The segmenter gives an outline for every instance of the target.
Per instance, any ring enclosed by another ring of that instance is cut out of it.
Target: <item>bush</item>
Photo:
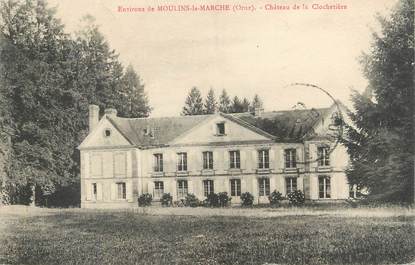
[[[208,195],[206,200],[205,201],[205,206],[210,207],[219,207],[219,198],[218,194],[214,193],[212,193]]]
[[[271,205],[274,206],[279,206],[281,201],[284,199],[284,198],[281,193],[275,190],[270,194],[270,196],[268,198],[270,202]]]
[[[240,197],[242,202],[242,206],[251,206],[253,205],[254,197],[251,193],[247,192],[243,193],[242,193]]]
[[[184,201],[184,205],[188,207],[196,207],[200,205],[200,202],[198,198],[193,194],[187,194]]]
[[[224,207],[229,205],[231,201],[232,198],[228,196],[227,192],[220,192],[218,195],[218,202],[220,207]]]
[[[152,195],[148,193],[143,193],[145,194],[141,194],[138,198],[138,204],[141,208],[142,207],[150,206],[152,201]]]
[[[305,202],[305,198],[304,193],[300,190],[296,190],[298,191],[294,191],[288,194],[287,196],[290,203],[291,204],[296,206],[300,206],[304,204]]]
[[[164,206],[170,206],[172,205],[172,201],[173,199],[171,195],[169,194],[171,193],[163,193],[161,200],[161,205]]]

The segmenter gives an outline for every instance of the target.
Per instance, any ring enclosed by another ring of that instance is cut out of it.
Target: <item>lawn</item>
[[[175,208],[164,210],[132,210],[112,211],[73,209],[61,210],[41,209],[25,211],[0,211],[0,264],[264,264],[268,263],[285,264],[403,264],[415,261],[415,215],[412,209],[400,214],[398,210],[385,211],[393,214],[380,214],[374,209],[345,209],[346,215],[338,211],[320,210],[316,215],[315,211],[285,209],[281,210],[257,209],[243,210],[224,209],[217,211],[213,209],[179,209],[180,216],[171,214]],[[230,210],[230,214],[223,214],[225,210]]]

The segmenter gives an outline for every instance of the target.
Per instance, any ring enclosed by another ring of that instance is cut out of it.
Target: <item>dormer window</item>
[[[109,129],[105,129],[104,132],[104,136],[106,137],[110,137],[111,135],[111,130]]]
[[[219,136],[225,135],[225,123],[223,122],[219,122],[221,123],[217,123],[216,126],[216,134]]]

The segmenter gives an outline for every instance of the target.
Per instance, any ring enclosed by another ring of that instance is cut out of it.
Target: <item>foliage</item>
[[[182,115],[200,115],[204,114],[203,103],[202,97],[200,91],[197,87],[193,87],[190,92],[186,99],[185,104],[182,111]]]
[[[251,112],[252,112],[256,109],[254,108],[263,108],[263,103],[259,96],[256,93],[252,101],[250,108],[251,108]]]
[[[205,206],[210,207],[218,207],[220,206],[219,202],[219,198],[218,194],[214,193],[209,193],[205,201]]]
[[[204,113],[207,114],[212,114],[216,112],[217,108],[217,104],[214,92],[215,91],[211,88],[209,91],[205,100],[204,107]]]
[[[269,197],[268,198],[270,202],[271,205],[274,206],[279,206],[280,202],[284,199],[283,195],[279,192],[275,190],[269,195]]]
[[[227,192],[221,192],[219,193],[218,194],[218,203],[220,207],[224,207],[228,206],[231,202],[231,198],[232,199],[228,194]]]
[[[231,110],[231,101],[225,89],[223,89],[221,94],[219,98],[219,111],[223,113],[229,113]]]
[[[299,206],[304,205],[305,201],[305,197],[304,193],[300,190],[295,190],[297,191],[290,192],[287,196],[290,203],[291,204],[295,206]]]
[[[161,205],[164,206],[170,206],[172,205],[173,197],[169,194],[171,193],[163,193],[163,194],[160,201],[161,201]]]
[[[200,202],[198,198],[193,194],[190,194],[190,193],[186,195],[185,200],[185,206],[190,207],[196,207],[200,205]]]
[[[67,187],[79,187],[76,183],[79,178],[79,152],[76,148],[86,135],[88,127],[88,107],[90,103],[99,105],[102,109],[106,107],[113,107],[120,110],[120,114],[127,116],[133,115],[148,116],[149,108],[143,90],[143,86],[136,82],[132,67],[125,73],[116,53],[110,47],[91,18],[84,19],[85,25],[74,38],[65,33],[63,25],[55,16],[55,11],[47,7],[46,1],[42,0],[13,1],[1,0],[0,5],[0,100],[1,127],[0,149],[7,150],[3,181],[8,182],[11,194],[21,197],[26,192],[19,192],[14,189],[30,190],[32,186],[40,190],[37,197],[38,203],[57,199],[56,204],[64,203],[61,195],[52,193],[60,192]],[[10,202],[29,201],[31,195],[27,198],[11,198]],[[79,203],[77,194],[72,200],[75,205]],[[71,196],[79,193],[70,191]],[[2,106],[7,102],[7,107]]]
[[[151,194],[147,193],[143,193],[145,194],[141,194],[138,198],[138,206],[142,207],[151,206],[152,200],[153,199]]]
[[[243,193],[242,193],[240,197],[242,204],[242,206],[249,206],[249,207],[253,205],[254,197],[251,193],[247,192]]]
[[[351,159],[351,165],[347,172],[349,182],[362,188],[367,188],[369,200],[396,202],[413,202],[414,182],[414,166],[413,162],[414,152],[414,106],[413,102],[414,96],[413,84],[414,62],[414,17],[413,0],[401,0],[396,7],[389,19],[379,17],[379,21],[382,27],[381,33],[373,33],[373,42],[370,52],[363,55],[361,59],[365,76],[369,82],[367,89],[361,94],[355,91],[352,97],[355,111],[349,114],[354,126],[346,126],[346,135],[343,140]]]

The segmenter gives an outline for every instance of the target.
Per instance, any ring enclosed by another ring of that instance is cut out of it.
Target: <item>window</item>
[[[107,137],[111,136],[111,130],[109,129],[105,129],[104,132],[104,136]]]
[[[330,177],[326,176],[319,176],[319,198],[331,198]]]
[[[259,196],[269,196],[270,194],[270,182],[269,178],[260,178],[258,179],[259,191]]]
[[[178,154],[178,159],[177,170],[180,171],[187,171],[187,153],[183,152],[184,153],[178,153],[177,156]]]
[[[203,169],[213,169],[213,152],[203,152]]]
[[[241,180],[239,179],[232,179],[230,180],[231,188],[231,196],[240,196],[241,194]]]
[[[157,153],[159,154],[154,154],[154,172],[163,172],[163,154]]]
[[[203,181],[204,191],[204,196],[206,197],[210,194],[214,193],[214,184],[213,180],[205,180]]]
[[[188,181],[186,180],[179,180],[177,183],[177,194],[178,198],[185,198],[188,193]]]
[[[296,168],[296,149],[286,149],[285,152],[285,167],[288,168]]]
[[[219,123],[216,124],[217,132],[216,131],[217,135],[225,135],[225,123],[223,122]]]
[[[117,198],[120,199],[126,199],[126,183],[122,182],[118,183],[117,184]]]
[[[125,152],[121,152],[119,153],[115,153],[113,156],[113,162],[114,170],[113,170],[115,178],[116,177],[124,177],[126,174],[126,167],[127,169],[126,162],[126,154]]]
[[[259,150],[258,153],[258,168],[263,169],[268,169],[269,167],[269,150]]]
[[[290,193],[297,190],[297,178],[295,177],[288,177],[284,180],[286,180],[286,194]]]
[[[91,177],[98,177],[103,175],[103,159],[101,154],[92,153],[90,160],[90,173]]]
[[[229,152],[230,158],[230,168],[233,169],[239,169],[240,167],[240,152],[238,151],[231,151]]]
[[[92,198],[93,200],[97,200],[97,183],[92,183]]]
[[[154,184],[154,197],[155,199],[159,199],[163,197],[162,196],[164,192],[164,183],[161,181],[155,181]]]
[[[318,148],[318,165],[321,166],[329,166],[330,164],[330,158],[329,147],[323,146],[319,147]]]

